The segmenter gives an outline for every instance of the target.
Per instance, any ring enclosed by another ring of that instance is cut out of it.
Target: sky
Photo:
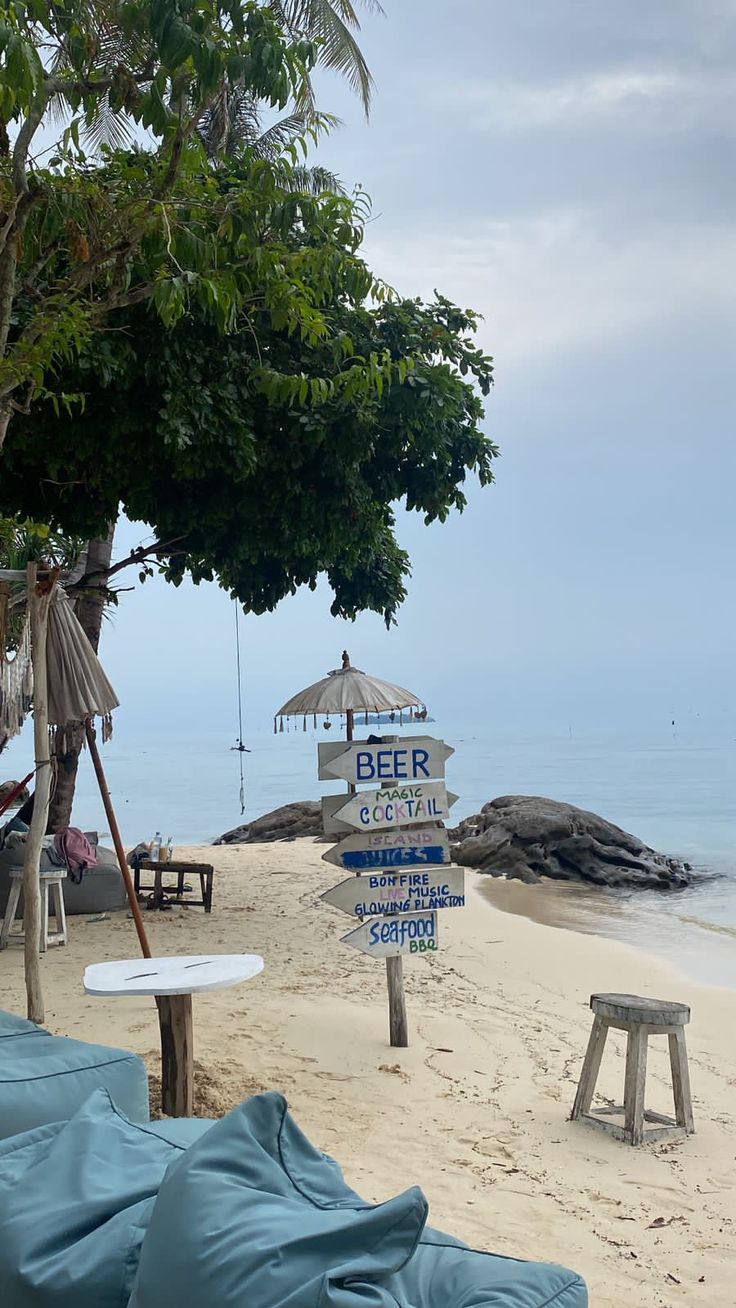
[[[366,14],[360,41],[377,82],[370,121],[336,77],[320,80],[322,107],[339,114],[344,124],[321,148],[320,157],[349,185],[360,182],[374,200],[364,251],[373,270],[406,295],[430,296],[433,289],[484,315],[478,341],[496,360],[496,387],[487,404],[487,431],[502,449],[494,487],[471,487],[467,513],[435,528],[399,513],[399,534],[414,563],[408,599],[390,633],[374,614],[350,624],[331,619],[326,585],[283,602],[275,613],[242,622],[246,730],[267,728],[274,710],[294,692],[338,665],[345,646],[358,667],[415,689],[442,720],[476,721],[486,730],[667,720],[689,714],[715,720],[733,717],[735,489],[736,190],[736,2],[728,0],[620,0],[616,6],[563,0],[384,0],[385,16]],[[155,581],[123,597],[103,636],[101,653],[130,723],[149,735],[166,732],[195,711],[231,724],[235,710],[234,608],[215,586],[171,588]],[[142,524],[121,525],[117,553],[146,538]]]

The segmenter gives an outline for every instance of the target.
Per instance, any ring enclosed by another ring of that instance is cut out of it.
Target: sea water
[[[579,929],[617,936],[660,954],[699,979],[736,988],[736,724],[723,720],[713,723],[694,718],[682,725],[668,723],[656,730],[543,733],[517,733],[442,721],[406,726],[357,726],[356,733],[426,734],[446,740],[456,749],[446,766],[448,788],[460,796],[453,810],[453,822],[476,811],[491,798],[506,794],[542,795],[593,810],[661,851],[691,862],[699,872],[694,887],[678,892],[615,892],[569,885],[534,888],[496,886],[495,901],[508,909]],[[326,732],[321,721],[304,731],[302,722],[279,734],[257,730],[246,740],[251,752],[243,756],[246,812],[239,814],[240,760],[226,729],[208,734],[170,733],[165,742],[144,724],[131,729],[121,713],[113,739],[101,752],[124,841],[130,846],[159,830],[177,846],[205,842],[286,802],[338,792],[342,784],[317,781],[317,742],[340,737],[339,722]],[[74,823],[106,834],[106,821],[88,756],[81,760]],[[30,735],[26,732],[3,753],[0,779],[26,773]]]

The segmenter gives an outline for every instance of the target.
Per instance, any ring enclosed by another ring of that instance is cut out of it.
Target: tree
[[[317,114],[315,95],[311,77],[307,74],[298,89],[288,115],[264,129],[260,104],[246,85],[231,87],[225,83],[201,123],[200,134],[209,158],[213,161],[239,154],[246,148],[255,149],[262,157],[277,158],[295,138],[302,137],[311,124],[336,123],[334,117]],[[372,76],[354,34],[360,27],[358,8],[349,0],[264,0],[283,31],[294,38],[301,34],[316,44],[316,63],[342,75],[359,97],[366,115],[369,111],[373,88]],[[364,8],[375,13],[384,13],[378,0],[359,0]],[[336,179],[320,170],[319,179],[334,188]]]
[[[491,363],[469,339],[476,319],[439,296],[433,304],[389,300],[369,310],[343,284],[331,292],[329,337],[306,342],[264,313],[227,337],[218,340],[205,313],[192,314],[167,333],[147,308],[130,315],[128,334],[101,337],[62,384],[86,392],[85,410],[72,420],[45,407],[31,420],[20,418],[8,437],[0,509],[9,503],[29,514],[42,512],[69,532],[90,536],[100,531],[120,505],[130,517],[148,522],[157,534],[156,556],[174,584],[188,572],[196,582],[214,577],[251,611],[262,612],[325,572],[334,591],[333,613],[349,618],[365,608],[379,611],[389,623],[404,597],[409,564],[394,535],[397,500],[434,522],[465,506],[464,481],[472,469],[483,485],[491,481],[496,448],[480,431],[484,407],[471,382],[487,393],[491,383]]]
[[[0,448],[13,415],[46,393],[49,369],[72,358],[111,313],[150,298],[183,269],[174,248],[173,229],[188,240],[189,296],[211,296],[214,283],[224,319],[237,305],[243,292],[231,261],[228,281],[218,285],[221,252],[216,241],[199,239],[200,205],[228,198],[206,190],[205,157],[197,131],[222,88],[246,87],[253,97],[281,110],[304,87],[317,54],[312,43],[280,30],[273,6],[248,0],[106,0],[10,0],[0,20]],[[106,124],[120,123],[120,115],[154,141],[152,149],[113,155],[105,168],[90,166],[80,145],[80,130]],[[34,154],[38,134],[59,106],[72,117],[45,167]]]

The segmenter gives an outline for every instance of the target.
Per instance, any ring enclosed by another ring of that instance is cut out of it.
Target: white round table
[[[162,1061],[162,1111],[170,1116],[191,1116],[193,1109],[193,1050],[192,993],[223,988],[254,978],[264,969],[264,961],[260,956],[247,954],[214,954],[135,959],[93,964],[85,969],[84,986],[86,993],[99,996],[152,995],[156,997],[161,1035]]]

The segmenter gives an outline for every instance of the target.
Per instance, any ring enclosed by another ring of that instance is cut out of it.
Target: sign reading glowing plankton
[[[333,814],[336,819],[358,830],[373,830],[388,827],[398,827],[430,820],[440,821],[449,817],[450,808],[458,797],[448,793],[443,782],[429,782],[422,784],[399,786],[388,786],[384,789],[358,792]]]

